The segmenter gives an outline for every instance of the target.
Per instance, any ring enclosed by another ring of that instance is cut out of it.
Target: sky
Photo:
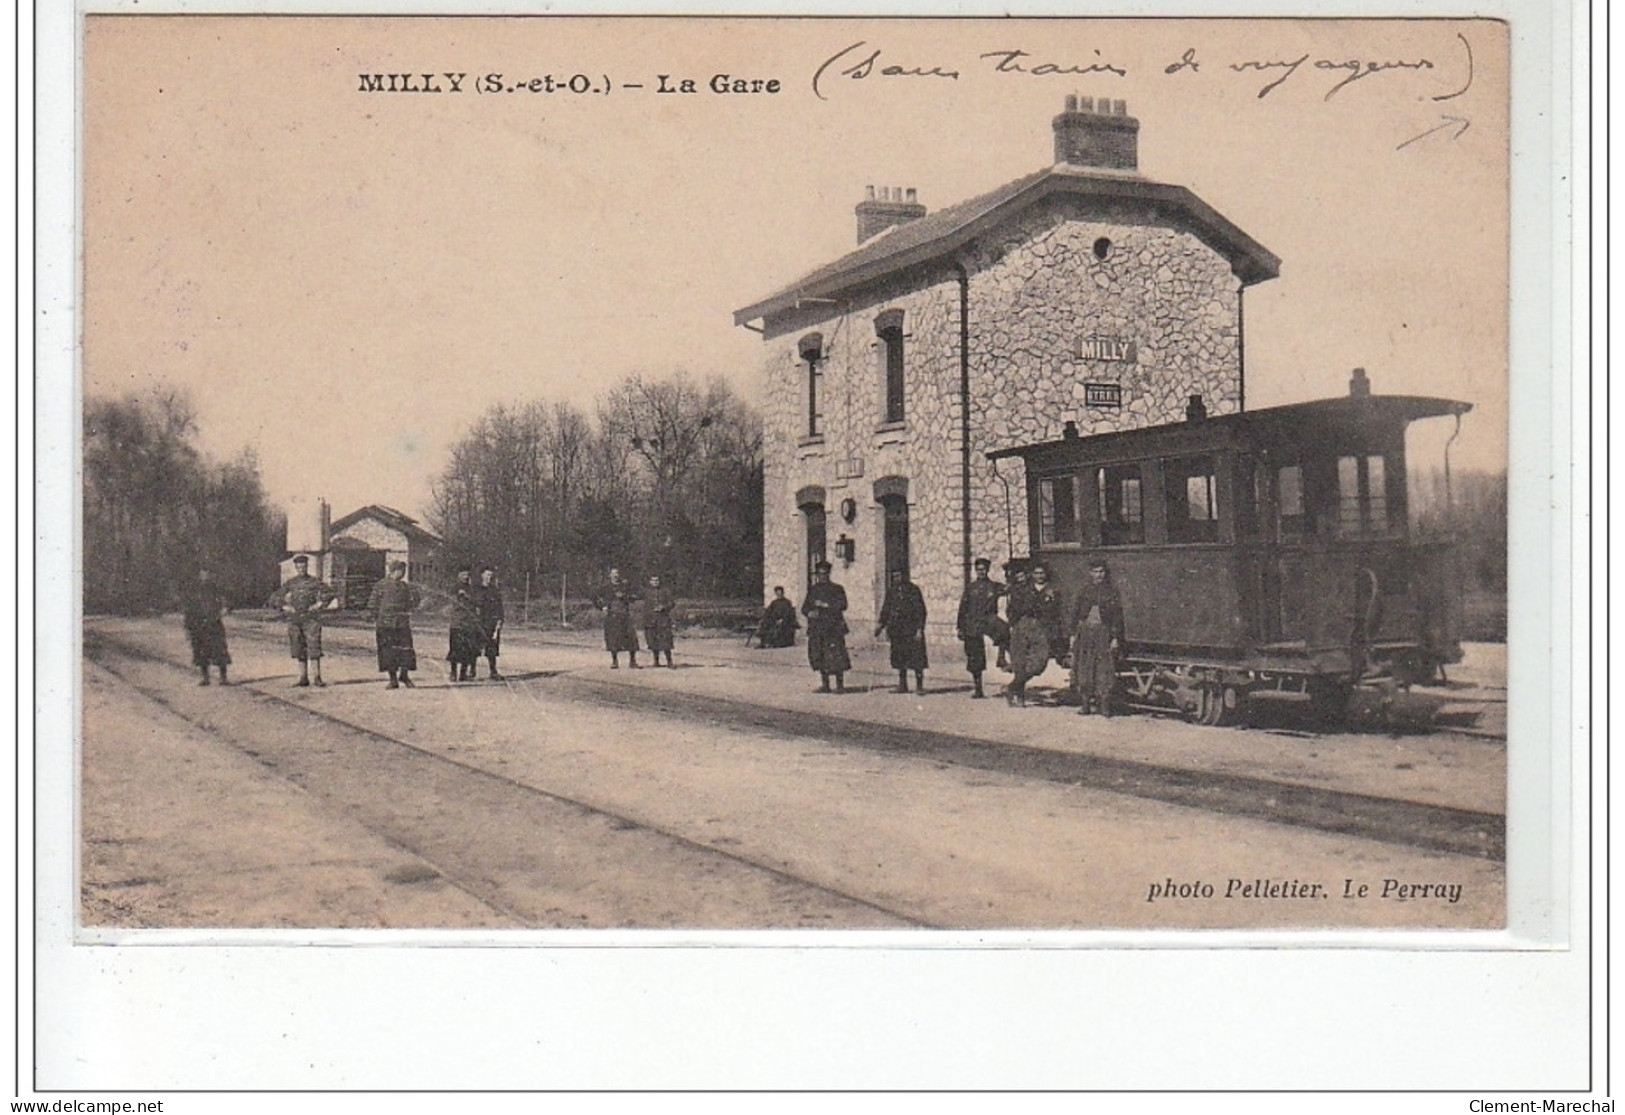
[[[336,515],[375,502],[422,516],[450,448],[491,405],[564,398],[584,406],[628,373],[723,375],[751,400],[761,397],[762,339],[732,323],[732,313],[856,246],[854,208],[868,185],[913,187],[928,209],[943,208],[1050,164],[1052,119],[1068,94],[1122,99],[1139,122],[1139,168],[1146,178],[1186,186],[1282,259],[1281,276],[1246,292],[1246,398],[1251,408],[1345,393],[1351,368],[1366,367],[1377,392],[1445,395],[1475,404],[1450,454],[1455,467],[1502,469],[1508,453],[1508,49],[1503,25],[1483,21],[438,19],[88,16],[83,67],[81,384],[86,395],[180,386],[194,399],[203,447],[222,459],[252,448],[272,499],[287,507],[326,497]],[[443,93],[363,92],[362,74],[433,74]],[[521,81],[577,75],[593,92],[508,91]],[[715,74],[763,81],[762,93],[712,93]],[[1412,460],[1436,464],[1447,429],[1428,432]]]

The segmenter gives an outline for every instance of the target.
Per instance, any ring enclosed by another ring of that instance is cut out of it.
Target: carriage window
[[[1100,470],[1098,487],[1100,502],[1101,544],[1105,546],[1129,545],[1143,543],[1144,531],[1140,467],[1137,465],[1104,468]]]
[[[1367,504],[1369,529],[1376,533],[1386,533],[1389,528],[1387,509],[1385,467],[1384,458],[1378,454],[1366,457],[1367,469]]]
[[[1218,514],[1216,477],[1213,457],[1202,457],[1168,461],[1165,466],[1168,541],[1178,543],[1217,541]]]
[[[1277,499],[1280,536],[1284,539],[1301,538],[1307,533],[1302,467],[1295,464],[1281,467],[1277,474]]]
[[[1380,455],[1359,456],[1343,456],[1338,459],[1338,491],[1339,495],[1338,532],[1344,536],[1386,533],[1389,528],[1387,504],[1385,459]]]
[[[1038,487],[1039,519],[1039,546],[1076,545],[1081,542],[1080,527],[1081,519],[1077,499],[1079,488],[1073,476],[1040,479]]]

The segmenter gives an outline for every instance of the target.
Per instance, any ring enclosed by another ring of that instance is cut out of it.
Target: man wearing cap
[[[458,570],[450,601],[449,648],[447,658],[450,668],[450,679],[453,683],[475,680],[476,664],[485,643],[484,631],[480,620],[470,569]]]
[[[1071,629],[1073,636],[1071,684],[1079,700],[1079,715],[1089,715],[1092,700],[1102,716],[1112,717],[1111,698],[1116,679],[1116,656],[1124,636],[1124,621],[1121,597],[1112,581],[1105,560],[1097,558],[1089,561],[1089,579],[1080,590],[1071,612]]]
[[[821,677],[820,693],[831,692],[830,675],[835,675],[837,692],[844,692],[844,673],[852,667],[845,639],[848,629],[843,616],[848,604],[844,589],[830,580],[831,564],[827,561],[819,561],[814,567],[814,582],[809,588],[800,612],[808,618],[808,653],[810,665]]]
[[[628,581],[623,580],[619,568],[611,568],[608,572],[608,580],[594,599],[594,605],[603,611],[603,628],[605,645],[612,657],[612,668],[619,669],[619,652],[626,651],[629,655],[629,664],[632,669],[639,669],[637,658],[639,647],[632,607],[642,599]]]
[[[889,575],[889,583],[878,618],[875,634],[877,638],[884,630],[890,644],[890,664],[898,673],[897,693],[904,694],[909,692],[907,677],[909,670],[914,671],[917,693],[924,694],[923,674],[928,665],[925,631],[927,610],[921,589],[909,580],[904,569],[892,569]]]
[[[504,680],[498,669],[497,660],[500,654],[500,640],[505,621],[505,606],[500,588],[496,582],[496,573],[494,569],[487,567],[481,570],[479,584],[473,587],[472,593],[479,620],[483,641],[483,652],[489,667],[489,680],[496,681]]]
[[[1006,593],[1006,586],[989,578],[990,560],[982,556],[974,561],[975,575],[964,591],[959,607],[956,630],[964,646],[967,666],[974,683],[973,699],[984,699],[983,674],[987,667],[985,639],[991,637],[1002,655],[1009,640],[1009,627],[998,615],[998,599]]]
[[[308,573],[309,557],[300,553],[292,559],[296,574],[273,593],[270,604],[287,618],[290,656],[299,662],[300,676],[294,687],[325,687],[320,668],[322,654],[322,613],[336,597],[330,586]]]

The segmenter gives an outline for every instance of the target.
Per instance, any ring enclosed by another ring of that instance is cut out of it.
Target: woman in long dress
[[[389,676],[386,688],[415,687],[409,675],[417,666],[410,615],[422,603],[419,589],[405,581],[406,562],[396,561],[390,565],[387,577],[375,584],[370,594],[367,607],[374,619],[378,668]]]

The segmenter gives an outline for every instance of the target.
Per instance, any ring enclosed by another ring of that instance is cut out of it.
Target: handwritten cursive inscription
[[[1385,71],[1434,69],[1433,61],[1425,58],[1414,60],[1338,60],[1319,58],[1312,63],[1313,69],[1330,72],[1346,71],[1347,75],[1331,87],[1322,98],[1328,101],[1342,89],[1353,82]],[[1261,100],[1293,76],[1299,68],[1309,62],[1310,56],[1305,54],[1294,60],[1250,60],[1231,63],[1228,67],[1236,73],[1282,71],[1280,75],[1260,88],[1256,96]],[[1165,73],[1172,74],[1187,66],[1195,70],[1194,51],[1188,49],[1181,63],[1166,68]]]
[[[945,69],[940,66],[905,66],[896,64],[878,65],[882,50],[876,47],[853,64],[837,71],[835,75],[854,80],[864,80],[876,75],[883,77],[933,77],[956,80],[961,76],[957,70]],[[838,63],[848,59],[867,45],[865,41],[859,41],[837,52],[819,66],[812,79],[813,92],[820,100],[828,100],[820,87],[827,72]]]
[[[978,56],[982,59],[998,59],[993,68],[996,73],[1026,73],[1034,76],[1075,75],[1110,73],[1121,77],[1127,74],[1126,69],[1103,60],[1084,64],[1068,64],[1047,62],[1029,63],[1021,61],[1032,56],[1022,49],[1010,49],[983,53]],[[1095,53],[1098,57],[1102,53],[1096,49]]]

